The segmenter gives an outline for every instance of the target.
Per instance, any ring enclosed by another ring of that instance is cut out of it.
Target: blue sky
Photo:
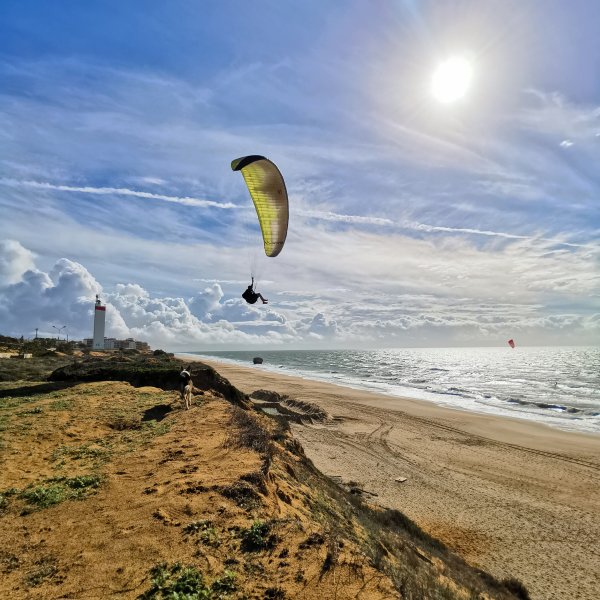
[[[600,340],[600,73],[599,4],[593,1],[385,2],[145,2],[3,2],[0,32],[0,332],[28,336],[37,328],[50,336],[53,325],[67,324],[72,337],[88,337],[91,327],[90,301],[98,292],[107,303],[108,336],[131,336],[171,349],[282,347],[496,345],[513,336],[524,344],[590,344]],[[241,177],[228,168],[233,157],[259,153],[273,159],[283,172],[290,196],[290,228],[286,247],[277,259],[264,258],[250,200]],[[472,85],[463,99],[450,105],[436,102],[429,91],[435,65],[456,54],[468,57],[473,67]],[[270,305],[247,307],[239,296],[254,269]]]

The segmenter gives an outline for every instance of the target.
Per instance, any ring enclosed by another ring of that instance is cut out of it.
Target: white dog
[[[191,406],[192,399],[194,387],[191,379],[184,388],[182,400],[183,400],[186,410],[188,410]]]

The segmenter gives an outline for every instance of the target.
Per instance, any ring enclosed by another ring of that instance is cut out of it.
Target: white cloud
[[[205,288],[203,291],[199,292],[189,300],[190,309],[195,316],[202,319],[213,310],[220,306],[220,302],[224,295],[221,287],[218,283],[214,283],[211,287]]]
[[[18,241],[12,240],[0,241],[0,287],[20,281],[24,273],[34,267],[34,254],[22,246]]]
[[[143,184],[162,186],[166,184],[166,180],[156,177],[145,176],[143,177],[139,177],[134,179],[136,180]]]
[[[308,333],[318,337],[318,339],[335,337],[338,330],[338,326],[335,320],[328,319],[324,313],[317,313],[310,322],[308,329]]]
[[[116,293],[120,296],[135,298],[149,298],[149,293],[138,284],[116,284]]]
[[[365,278],[352,287],[322,286],[328,294],[285,292],[288,301],[265,305],[248,305],[240,297],[229,297],[217,283],[198,292],[189,299],[153,294],[138,284],[116,284],[113,292],[104,291],[94,277],[80,264],[64,258],[57,261],[47,274],[33,268],[25,272],[19,282],[7,285],[0,293],[0,319],[3,334],[30,335],[37,326],[43,336],[57,333],[51,325],[66,326],[71,339],[91,336],[93,298],[99,293],[107,306],[107,337],[133,337],[157,347],[198,350],[212,346],[245,347],[295,345],[367,345],[378,344],[414,345],[502,340],[508,331],[529,341],[570,342],[591,340],[600,325],[598,313],[587,315],[571,311],[551,311],[535,301],[543,297],[563,302],[568,298],[578,299],[600,288],[599,276],[593,274],[588,260],[575,256],[573,251],[543,254],[521,240],[508,249],[512,267],[506,271],[507,257],[499,251],[483,252],[463,243],[446,241],[437,248],[424,241],[399,239],[396,252],[385,237],[354,233],[350,240],[346,231],[333,245],[348,262],[338,262],[335,255],[328,256],[341,279],[348,279],[357,267],[365,269]],[[402,275],[395,281],[384,280],[383,274],[391,271]],[[426,248],[429,253],[427,266],[418,261]],[[375,257],[387,257],[379,273]],[[366,256],[361,248],[367,242],[373,252]],[[314,275],[317,266],[307,265]],[[18,264],[22,251],[14,256]],[[322,282],[332,283],[330,275]]]
[[[354,224],[360,224],[384,226],[394,225],[393,221],[389,219],[375,216],[367,216],[340,214],[328,211],[326,212],[315,210],[311,211],[307,210],[295,210],[294,214],[298,216],[326,221]]]
[[[208,208],[227,209],[238,208],[235,204],[227,202],[223,203],[210,200],[201,199],[190,197],[182,197],[148,192],[124,188],[102,187],[94,187],[88,186],[80,187],[54,184],[47,182],[43,182],[24,180],[18,180],[7,178],[0,178],[0,184],[12,187],[26,187],[43,190],[51,190],[74,193],[98,195],[104,195],[131,196],[145,199],[158,200],[199,208]]]
[[[67,333],[74,337],[91,328],[93,299],[102,289],[95,280],[82,266],[67,259],[60,259],[49,274],[32,269],[24,273],[20,281],[4,288],[0,294],[0,322],[6,333],[17,335],[30,335],[36,327],[48,336],[56,333],[52,326],[62,327],[67,324]]]

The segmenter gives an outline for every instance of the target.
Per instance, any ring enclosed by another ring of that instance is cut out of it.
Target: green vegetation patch
[[[0,399],[0,410],[9,410],[17,407],[22,404],[26,404],[38,400],[38,398],[31,396],[6,396],[1,398]]]
[[[154,420],[143,422],[142,430],[146,438],[163,435],[169,432],[171,428],[171,423],[159,423]]]
[[[33,381],[43,381],[56,369],[67,365],[73,362],[73,358],[68,356],[61,356],[53,355],[44,350],[42,353],[34,352],[34,359],[21,359],[13,358],[0,360],[0,382]],[[30,352],[30,350],[25,350],[25,352]]]
[[[101,477],[97,475],[86,475],[72,478],[63,477],[59,477],[48,479],[42,484],[29,486],[19,494],[19,498],[25,501],[31,509],[43,509],[60,503],[66,500],[83,498],[92,494],[101,485]]]
[[[70,410],[74,405],[73,401],[68,399],[59,397],[59,398],[55,400],[50,404],[49,408],[55,411],[66,410]]]
[[[88,443],[80,446],[61,446],[53,452],[52,457],[53,461],[61,460],[67,457],[77,461],[91,461],[97,464],[106,461],[110,455],[110,451],[106,448]]]
[[[205,545],[215,547],[220,546],[220,539],[216,530],[213,526],[211,520],[199,520],[188,524],[184,528],[184,533],[194,536],[197,541]]]
[[[151,588],[139,596],[137,600],[217,600],[228,598],[237,588],[234,572],[225,571],[222,577],[209,584],[205,581],[201,572],[194,566],[182,566],[179,562],[172,565],[162,563],[152,568],[150,573],[151,579]]]
[[[272,521],[265,522],[257,520],[247,529],[240,530],[241,544],[241,550],[248,552],[254,552],[271,549],[277,544],[278,539],[276,535],[272,533],[273,523]]]
[[[8,423],[9,417],[5,415],[0,415],[0,432],[4,431],[9,428],[8,427]]]

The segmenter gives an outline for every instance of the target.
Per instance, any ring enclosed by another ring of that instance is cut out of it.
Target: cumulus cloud
[[[205,318],[213,310],[220,306],[220,302],[224,295],[220,283],[214,283],[213,285],[204,289],[189,300],[190,309],[195,316],[201,319]]]
[[[22,246],[18,241],[12,240],[0,241],[0,287],[20,281],[23,274],[34,267],[34,254]]]
[[[317,313],[312,319],[308,327],[308,333],[321,339],[325,337],[333,337],[337,332],[338,327],[336,321],[328,319],[324,313]]]
[[[94,296],[101,291],[101,287],[82,265],[66,259],[59,259],[49,274],[33,269],[27,270],[22,276],[20,281],[4,288],[0,293],[0,322],[5,333],[16,335],[29,334],[37,327],[47,334],[54,334],[53,325],[60,327],[67,324],[67,332],[76,335],[91,328],[92,309]]]
[[[119,338],[132,337],[150,342],[154,346],[167,346],[172,348],[199,347],[212,344],[277,343],[298,337],[284,316],[269,308],[262,311],[236,298],[223,301],[224,294],[219,284],[215,284],[198,293],[187,301],[180,297],[153,296],[141,286],[135,283],[117,284],[112,292],[103,292],[102,287],[84,266],[62,257],[47,274],[32,267],[21,274],[19,282],[7,284],[0,294],[0,319],[3,334],[30,336],[37,326],[41,335],[52,336],[57,333],[53,326],[64,326],[71,339],[92,337],[93,306],[96,294],[100,295],[106,306],[106,336]],[[4,255],[12,257],[12,261],[7,260],[6,273],[17,273],[28,251],[20,245],[10,244],[5,247],[16,251]]]
[[[584,315],[573,310],[552,311],[536,299],[554,297],[556,302],[592,293],[598,284],[583,250],[533,251],[526,241],[516,240],[508,250],[512,266],[510,272],[501,272],[506,259],[502,253],[479,250],[468,245],[446,242],[434,252],[428,242],[402,240],[403,254],[383,245],[383,238],[359,236],[339,248],[353,268],[362,268],[370,277],[350,287],[331,285],[318,293],[308,289],[281,292],[284,302],[274,296],[270,305],[249,305],[236,294],[231,297],[218,282],[205,287],[188,298],[152,293],[138,283],[119,283],[107,291],[82,264],[62,257],[46,272],[36,269],[26,247],[12,244],[14,265],[6,259],[5,272],[18,273],[25,261],[29,268],[14,282],[0,289],[0,321],[4,335],[31,335],[37,326],[42,335],[56,335],[53,325],[66,326],[71,340],[92,336],[93,301],[97,293],[107,305],[107,337],[131,337],[149,342],[152,346],[176,350],[202,350],[210,347],[305,346],[427,345],[485,343],[516,336],[530,343],[577,342],[593,339],[600,326],[599,314]],[[342,279],[351,280],[333,253],[330,257]],[[430,254],[426,268],[418,258],[426,247]],[[379,265],[368,257],[386,255],[388,263]],[[375,250],[367,256],[360,250],[363,241]],[[398,281],[384,280],[387,272],[398,272]],[[575,260],[575,252],[583,254]]]

